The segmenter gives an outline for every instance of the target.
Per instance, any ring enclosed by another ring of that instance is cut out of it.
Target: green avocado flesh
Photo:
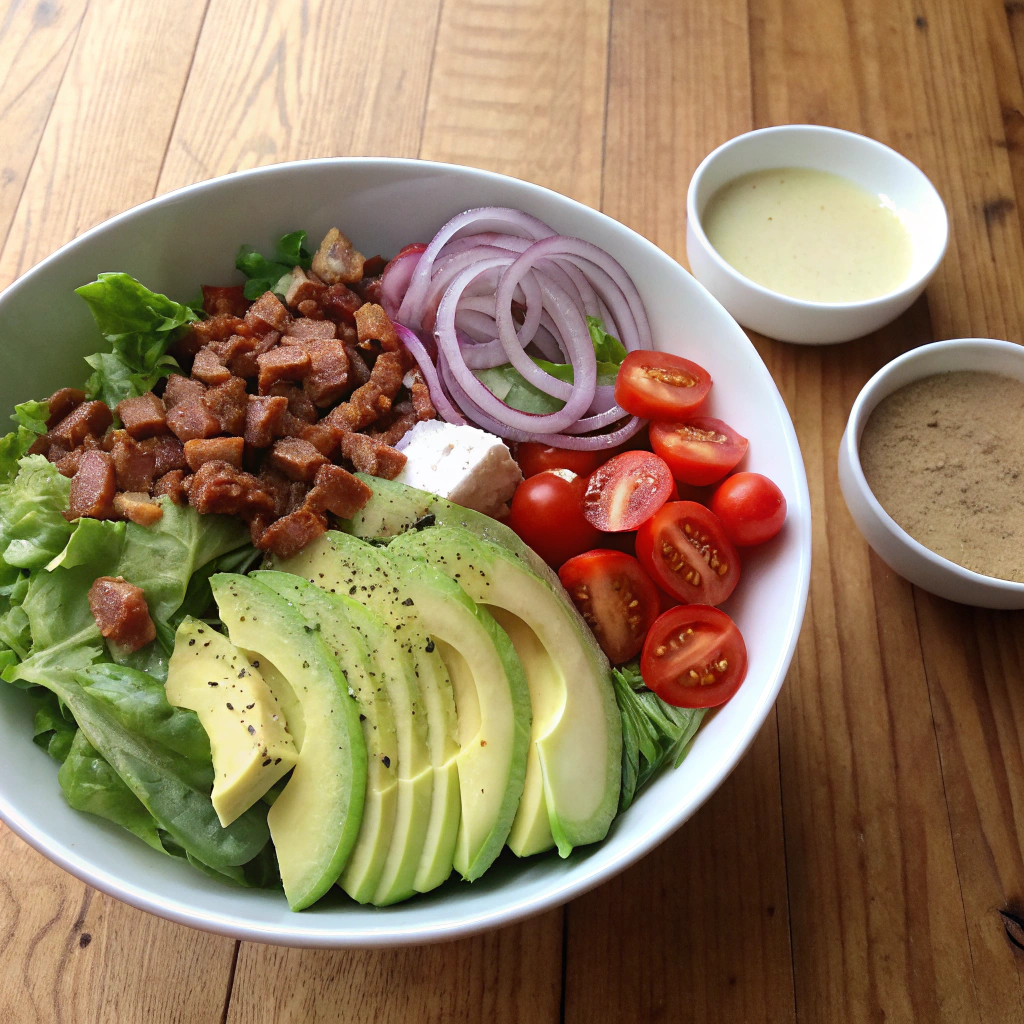
[[[367,783],[367,757],[357,704],[348,693],[347,665],[340,666],[321,637],[288,601],[251,577],[219,573],[209,578],[213,594],[232,643],[255,654],[255,661],[269,660],[286,680],[302,710],[304,727],[295,770],[268,813],[268,822],[277,853],[285,893],[292,910],[300,910],[313,904],[338,881],[359,835]],[[278,698],[284,708],[289,700]]]
[[[509,638],[488,612],[477,605],[457,583],[425,562],[388,550],[388,557],[396,567],[403,591],[414,604],[424,627],[434,639],[452,680],[457,708],[460,750],[458,761],[461,801],[461,819],[454,859],[454,867],[466,880],[473,881],[485,872],[503,848],[523,792],[531,719],[530,695],[523,668]]]
[[[305,620],[317,630],[346,675],[350,692],[358,703],[367,753],[367,784],[360,832],[338,884],[357,902],[366,903],[373,899],[384,868],[395,825],[398,791],[398,737],[389,693],[383,682],[384,672],[378,660],[379,636],[387,629],[374,615],[353,599],[328,593],[292,574],[265,571],[251,573],[251,578],[268,587],[295,607]]]
[[[253,668],[242,651],[204,622],[187,615],[176,631],[174,650],[169,661],[165,690],[169,703],[195,711],[210,741],[215,777],[211,800],[222,826],[226,827],[254,804],[296,765],[298,755],[294,739],[286,730],[286,719],[282,708],[258,669]]]
[[[347,595],[359,601],[384,620],[396,640],[410,680],[419,687],[416,707],[412,709],[425,733],[427,756],[424,771],[417,774],[416,810],[428,805],[426,821],[400,835],[397,831],[392,844],[394,873],[386,870],[374,903],[387,904],[406,898],[416,891],[425,892],[441,884],[451,874],[460,820],[457,725],[454,695],[446,667],[413,607],[404,604],[403,582],[383,552],[351,536],[329,532],[290,560],[275,560],[274,568],[300,576],[330,592]],[[424,778],[430,782],[429,791],[424,793]],[[399,767],[402,771],[402,754],[400,750]]]
[[[563,858],[575,847],[603,839],[616,812],[621,782],[621,722],[606,658],[560,586],[556,590],[526,567],[521,557],[463,527],[434,526],[404,533],[391,542],[388,550],[418,556],[456,581],[474,601],[486,607],[508,633],[523,664],[529,685],[533,718],[524,792],[509,838],[509,846],[521,857],[543,849],[553,840]],[[546,806],[550,834],[544,831],[542,803]]]

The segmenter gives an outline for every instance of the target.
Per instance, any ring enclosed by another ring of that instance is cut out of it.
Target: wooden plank
[[[5,285],[49,253],[89,227],[153,196],[207,0],[183,0],[173,5],[142,5],[126,0],[109,0],[89,7],[17,209],[6,245],[0,255],[0,284]]]
[[[945,264],[929,292],[929,308],[919,304],[896,324],[870,339],[829,350],[811,351],[765,342],[760,346],[793,411],[808,470],[816,519],[810,607],[794,670],[779,707],[797,1004],[807,1019],[1008,1020],[1020,1013],[1019,980],[1009,953],[979,956],[971,880],[984,868],[962,841],[974,812],[963,815],[951,789],[950,752],[936,699],[935,670],[941,664],[952,691],[962,694],[969,681],[949,658],[963,637],[918,630],[914,591],[871,554],[853,526],[838,490],[835,454],[852,400],[869,375],[899,352],[935,337],[1018,331],[1021,245],[1013,208],[996,201],[1013,185],[1004,150],[992,143],[1002,130],[981,5],[860,2],[852,12],[838,2],[751,0],[755,122],[817,121],[868,133],[904,152],[930,175],[949,205],[953,235]],[[994,925],[989,901],[986,928]]]
[[[0,1019],[11,1024],[75,1021],[79,1024],[107,1024],[114,1021],[158,1021],[168,1024],[220,1024],[225,1007],[236,943],[174,925],[96,893],[38,855],[4,827],[0,830]]]
[[[227,1024],[335,1024],[401,1024],[417,1022],[520,1024],[555,1024],[559,1019],[562,911],[555,911],[540,919],[471,939],[440,945],[378,951],[339,952],[283,949],[242,944]]]
[[[409,3],[398,0],[318,0],[301,6],[289,0],[255,4],[242,0],[212,0],[159,185],[160,193],[219,174],[280,161],[337,155],[415,156],[418,152],[439,0]]]
[[[670,840],[628,873],[568,907],[565,1020],[574,1024],[595,1020],[735,1020],[775,1022],[795,1019],[791,966],[776,718],[772,714],[743,762],[707,805]],[[644,234],[678,259],[685,259],[685,194],[690,175],[707,150],[751,127],[746,4],[737,0],[715,5],[673,3],[669,0],[613,5],[609,99],[605,157],[604,210]]]
[[[550,3],[546,0],[458,0],[444,4],[420,157],[483,167],[539,183],[595,206],[600,204],[602,137],[605,99],[609,0]]]
[[[48,117],[76,41],[88,0],[72,0],[67,3],[9,3],[0,17],[0,178],[0,238],[6,237]]]

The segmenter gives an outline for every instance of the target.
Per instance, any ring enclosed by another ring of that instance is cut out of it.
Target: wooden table
[[[755,339],[793,414],[806,462],[815,514],[811,597],[796,659],[775,710],[734,775],[680,832],[634,869],[571,905],[514,928],[449,945],[382,952],[295,951],[236,942],[170,925],[91,891],[0,830],[0,1022],[206,1022],[621,1021],[1024,1021],[1024,927],[1011,917],[1024,903],[1024,618],[953,606],[914,589],[876,559],[854,528],[837,487],[836,451],[847,413],[863,381],[897,353],[934,338],[988,336],[1021,340],[1024,320],[1024,244],[1017,196],[1024,196],[1024,3],[989,0],[300,0],[8,0],[0,27],[0,283],[5,284],[84,229],[151,196],[214,175],[281,160],[343,154],[414,156],[483,166],[544,184],[608,212],[684,260],[686,183],[702,155],[731,136],[758,126],[811,121],[865,132],[893,146],[925,169],[948,204],[953,229],[946,260],[924,299],[892,327],[860,343],[811,350]]]

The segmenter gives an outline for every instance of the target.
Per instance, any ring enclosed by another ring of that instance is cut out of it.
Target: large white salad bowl
[[[30,698],[21,690],[0,683],[0,744],[6,762],[0,776],[0,818],[41,853],[100,890],[165,918],[243,939],[301,946],[373,946],[445,940],[513,922],[572,899],[634,863],[686,821],[727,777],[751,743],[776,699],[790,663],[805,609],[810,569],[810,511],[806,479],[791,419],[767,369],[736,322],[680,265],[644,238],[606,216],[544,188],[482,170],[409,160],[348,157],[269,166],[198,184],[153,200],[92,229],[36,266],[0,296],[0,332],[3,340],[0,409],[83,381],[87,371],[81,357],[102,347],[85,305],[72,290],[104,271],[127,271],[155,290],[189,301],[202,283],[225,284],[241,280],[232,263],[239,244],[249,242],[270,253],[276,236],[302,227],[315,242],[336,224],[366,253],[394,254],[406,242],[428,240],[450,216],[468,208],[487,205],[516,207],[606,249],[627,268],[645,300],[657,346],[706,365],[715,382],[710,410],[752,440],[745,467],[768,474],[788,498],[789,519],[780,537],[744,558],[743,579],[726,608],[741,627],[749,652],[749,674],[736,696],[704,723],[682,767],[662,774],[613,825],[607,840],[561,861],[554,853],[519,862],[506,852],[484,877],[471,885],[454,879],[430,894],[384,910],[355,905],[338,890],[308,912],[292,914],[280,892],[234,888],[211,880],[180,861],[159,855],[122,829],[67,807],[57,782],[57,766],[32,740]]]

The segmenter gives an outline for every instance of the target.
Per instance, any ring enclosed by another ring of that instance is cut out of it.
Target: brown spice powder
[[[958,371],[935,375],[907,385],[880,402],[868,420],[860,445],[861,462],[868,484],[883,508],[907,533],[934,552],[977,573],[1024,583],[1024,382],[992,373]]]

